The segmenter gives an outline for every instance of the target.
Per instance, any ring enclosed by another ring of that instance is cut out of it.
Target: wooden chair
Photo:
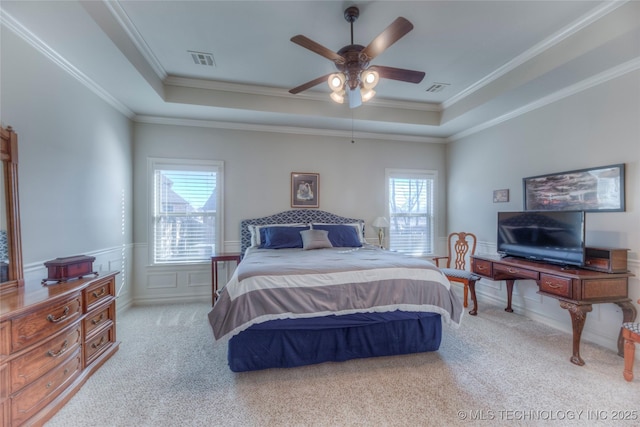
[[[460,232],[452,233],[448,236],[448,255],[433,258],[437,266],[440,267],[440,261],[446,259],[446,264],[444,268],[439,268],[451,282],[463,283],[464,287],[464,293],[463,304],[465,308],[468,306],[468,292],[471,285],[472,294],[472,298],[475,302],[475,283],[481,277],[472,273],[467,268],[467,259],[469,267],[471,266],[470,256],[475,255],[476,245],[476,237],[473,233]],[[473,315],[477,314],[477,308],[474,303],[474,308],[469,313]]]
[[[640,343],[640,323],[627,322],[622,324],[622,333],[624,340],[624,368],[623,375],[626,381],[633,381],[633,367],[635,355],[635,343]],[[638,304],[640,304],[640,300],[638,300]]]

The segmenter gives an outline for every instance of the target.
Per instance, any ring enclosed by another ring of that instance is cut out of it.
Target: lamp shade
[[[389,221],[384,217],[378,217],[372,222],[372,226],[378,228],[382,228],[389,227]]]

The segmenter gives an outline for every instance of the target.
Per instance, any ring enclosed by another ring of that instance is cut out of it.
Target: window
[[[151,194],[150,207],[151,216],[150,233],[150,256],[152,264],[164,264],[210,262],[210,257],[221,244],[223,177],[223,163],[216,161],[202,161],[167,159],[149,159]]]
[[[434,249],[434,226],[435,222],[434,215],[434,193],[437,176],[436,171],[388,169],[386,173],[388,213],[389,217],[389,249],[413,255],[419,255],[432,254]]]

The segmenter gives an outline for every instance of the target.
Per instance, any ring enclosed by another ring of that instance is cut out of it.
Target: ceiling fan
[[[344,102],[344,96],[348,95],[350,108],[355,108],[373,97],[375,93],[373,89],[377,83],[379,78],[384,78],[413,83],[420,83],[425,76],[424,72],[377,65],[369,65],[372,60],[413,29],[413,25],[405,18],[399,17],[365,47],[353,42],[353,23],[359,18],[359,8],[352,6],[346,9],[344,13],[345,20],[351,24],[351,44],[343,47],[337,53],[302,35],[297,35],[291,38],[291,41],[324,57],[334,62],[339,72],[322,76],[289,90],[290,94],[297,94],[321,83],[327,81],[332,91],[331,98],[335,101],[340,103]]]

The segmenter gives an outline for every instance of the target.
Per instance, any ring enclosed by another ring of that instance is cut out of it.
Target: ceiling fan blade
[[[413,29],[413,25],[406,19],[402,17],[399,17],[394,21],[367,46],[361,53],[366,55],[371,60],[377,56]]]
[[[425,72],[403,69],[391,67],[383,66],[379,66],[370,66],[369,69],[378,72],[380,77],[390,79],[406,82],[415,83],[420,83],[425,76]]]
[[[290,90],[289,89],[289,93],[294,94],[296,94],[311,88],[321,83],[326,82],[327,82],[329,77],[332,74],[329,74],[322,76],[301,85]]]
[[[324,57],[328,59],[337,63],[345,63],[345,58],[333,51],[306,37],[302,35],[296,35],[289,40]]]

